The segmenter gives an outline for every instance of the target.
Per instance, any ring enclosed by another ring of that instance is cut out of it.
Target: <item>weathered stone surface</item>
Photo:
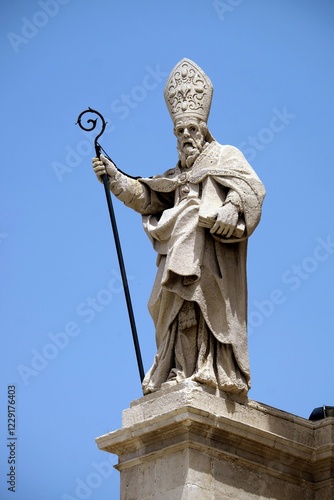
[[[185,58],[176,65],[167,80],[164,95],[172,120],[177,141],[178,159],[176,166],[159,175],[147,178],[127,176],[102,155],[92,161],[94,170],[100,181],[102,175],[108,174],[110,190],[117,198],[142,215],[143,226],[157,253],[157,275],[149,302],[149,310],[155,325],[157,352],[152,365],[143,381],[143,392],[147,394],[160,390],[161,384],[172,380],[176,383],[191,380],[234,394],[246,395],[250,387],[250,373],[247,343],[247,298],[246,271],[247,241],[259,223],[265,191],[264,186],[240,150],[232,146],[219,144],[212,136],[207,125],[213,89],[210,79],[193,61]]]
[[[119,455],[117,468],[121,474],[121,500],[236,499],[241,500],[260,499],[295,500],[329,500],[334,498],[334,418],[313,422],[253,401],[238,402],[223,394],[218,395],[193,382],[165,388],[158,392],[133,402],[130,408],[124,411],[122,429],[97,438],[99,449]]]

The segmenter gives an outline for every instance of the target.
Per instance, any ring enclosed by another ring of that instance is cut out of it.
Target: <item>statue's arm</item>
[[[164,209],[169,207],[168,200],[164,198],[164,196],[152,190],[145,184],[138,179],[135,179],[126,175],[118,170],[114,163],[101,155],[100,159],[98,158],[93,158],[93,169],[99,181],[102,182],[102,176],[106,173],[109,179],[109,186],[112,193],[127,206],[144,215],[156,214],[162,212]]]
[[[216,234],[228,234],[228,226],[233,226],[236,220],[240,217],[244,221],[246,228],[245,234],[251,235],[260,220],[262,203],[265,196],[265,188],[255,172],[244,157],[241,151],[232,146],[225,146],[224,163],[224,167],[221,175],[214,176],[215,181],[226,189],[228,189],[225,200],[217,215],[217,224],[218,230]],[[219,233],[219,226],[222,227],[222,232]]]

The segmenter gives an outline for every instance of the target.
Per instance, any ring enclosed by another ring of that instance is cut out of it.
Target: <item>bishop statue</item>
[[[148,305],[155,327],[157,351],[152,364],[143,381],[144,395],[159,390],[164,383],[175,384],[191,380],[231,395],[246,396],[250,386],[250,373],[247,342],[247,296],[246,259],[248,239],[259,223],[265,192],[264,186],[240,150],[232,146],[219,144],[212,136],[207,125],[213,91],[213,87],[208,77],[198,65],[185,57],[176,65],[167,79],[164,96],[173,124],[177,142],[178,158],[176,166],[157,176],[134,178],[123,173],[109,160],[102,156],[93,159],[93,167],[98,179],[107,172],[111,192],[127,206],[141,214],[144,229],[157,253],[157,274]]]

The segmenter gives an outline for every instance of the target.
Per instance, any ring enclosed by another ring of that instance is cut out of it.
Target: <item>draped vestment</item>
[[[265,191],[261,182],[240,151],[233,146],[222,146],[213,140],[201,153],[191,168],[183,170],[179,164],[158,177],[133,179],[119,172],[110,184],[113,193],[128,206],[142,214],[144,228],[158,254],[158,271],[149,302],[149,310],[155,324],[157,351],[152,367],[146,375],[143,384],[145,394],[159,389],[162,383],[171,380],[181,381],[187,378],[212,386],[227,392],[246,394],[250,386],[250,374],[247,344],[247,296],[246,263],[247,240],[259,222]],[[201,220],[220,207],[234,191],[240,199],[240,219],[244,227],[242,235],[227,238],[213,235]]]

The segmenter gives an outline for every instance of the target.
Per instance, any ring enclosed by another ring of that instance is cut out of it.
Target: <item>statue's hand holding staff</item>
[[[99,159],[96,157],[92,159],[92,163],[93,169],[97,177],[97,179],[101,182],[103,182],[102,175],[107,174],[109,178],[114,178],[115,175],[117,171],[117,168],[114,163],[101,154]]]

